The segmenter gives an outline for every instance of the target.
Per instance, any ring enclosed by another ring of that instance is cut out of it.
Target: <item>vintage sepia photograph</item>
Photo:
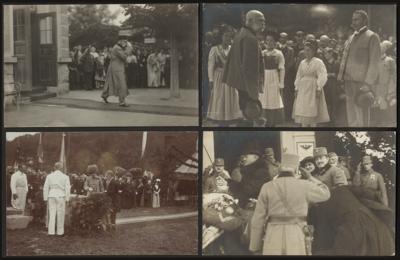
[[[276,4],[204,3],[202,7],[202,110],[203,126],[213,127],[217,126],[226,127],[244,126],[253,127],[396,127],[397,109],[396,84],[397,37],[396,32],[396,6],[387,4]]]
[[[3,27],[4,123],[5,127],[67,127],[132,126],[199,126],[198,67],[198,4],[180,3],[182,4],[88,4],[56,5],[52,4],[30,5],[3,5]]]
[[[198,208],[197,204],[198,162],[198,132],[153,132],[125,131],[123,132],[7,132],[5,146],[5,166],[6,176],[2,189],[7,191],[3,202],[6,206],[6,222],[2,224],[5,231],[5,251],[7,256],[82,255],[198,255]]]
[[[203,135],[203,160],[202,245],[203,255],[309,255],[332,256],[384,256],[395,255],[396,159],[396,133],[388,131],[347,132],[341,131],[206,131]]]

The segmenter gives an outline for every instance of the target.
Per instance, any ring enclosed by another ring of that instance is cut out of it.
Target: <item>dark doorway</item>
[[[262,154],[266,147],[270,147],[274,149],[276,158],[279,162],[281,158],[280,137],[280,131],[268,131],[246,132],[233,131],[229,132],[224,131],[220,132],[214,131],[214,149],[216,158],[224,158],[225,162],[225,167],[229,172],[235,167],[238,160],[241,154],[246,150],[256,150]]]
[[[56,13],[48,13],[44,14],[32,14],[32,51],[33,85],[36,87],[57,86],[57,56],[56,23]]]

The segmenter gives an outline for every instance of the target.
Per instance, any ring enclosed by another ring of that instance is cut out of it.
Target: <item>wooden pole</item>
[[[171,52],[170,54],[171,56],[170,60],[171,64],[170,77],[171,78],[170,83],[170,98],[180,98],[179,79],[179,54],[177,48],[176,36],[171,32],[170,35]]]

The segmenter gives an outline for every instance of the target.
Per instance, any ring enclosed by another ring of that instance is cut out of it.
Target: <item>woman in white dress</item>
[[[315,127],[317,123],[329,122],[330,118],[328,112],[325,98],[323,88],[327,81],[327,71],[323,61],[315,57],[317,49],[317,45],[316,41],[307,41],[304,47],[304,51],[306,58],[301,61],[297,73],[295,83],[295,99],[293,109],[293,119],[304,127]]]
[[[237,90],[229,86],[222,82],[223,71],[230,48],[230,44],[232,43],[233,32],[228,29],[222,29],[221,34],[222,36],[221,43],[211,48],[208,59],[208,70],[209,84],[211,91],[207,114],[207,118],[214,121],[220,125],[228,125],[234,121],[243,117],[239,105],[239,98]]]
[[[277,34],[273,32],[267,32],[265,43],[266,49],[262,51],[263,58],[265,67],[263,93],[261,93],[259,98],[262,105],[264,116],[267,120],[267,126],[271,127],[283,122],[284,114],[282,96],[282,92],[284,87],[285,67],[285,62],[283,54],[280,50],[276,49],[276,42],[278,38]]]

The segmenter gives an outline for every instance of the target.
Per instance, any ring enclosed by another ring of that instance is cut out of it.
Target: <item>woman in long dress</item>
[[[267,119],[267,126],[274,126],[283,122],[284,114],[284,107],[282,99],[282,92],[284,87],[285,67],[285,62],[284,57],[281,51],[276,48],[276,41],[278,37],[274,32],[267,33],[265,43],[266,49],[262,51],[262,55],[264,60],[265,69],[264,76],[264,80],[263,93],[261,93],[259,98],[261,102],[265,118]]]
[[[317,48],[317,43],[314,41],[306,41],[304,48],[304,52],[307,57],[301,61],[298,69],[295,82],[295,96],[296,96],[293,108],[293,119],[304,127],[315,127],[317,123],[329,122],[329,116],[323,88],[327,81],[327,71],[323,61],[315,57],[315,55]]]
[[[152,208],[159,208],[160,206],[160,193],[161,189],[160,184],[160,179],[157,179],[154,184],[153,189]]]
[[[222,34],[221,44],[212,47],[209,53],[208,62],[208,70],[209,84],[211,91],[207,113],[207,118],[216,122],[221,125],[228,124],[235,120],[242,118],[242,114],[239,105],[239,98],[237,90],[221,82],[224,68],[232,40],[232,32],[225,30]]]

